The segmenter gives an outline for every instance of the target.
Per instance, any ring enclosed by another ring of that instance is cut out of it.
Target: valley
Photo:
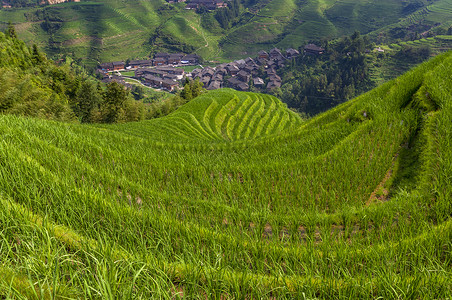
[[[452,130],[452,26],[452,0],[242,0],[224,1],[97,0],[51,4],[25,0],[1,2],[0,24],[0,299],[450,299],[452,295]]]

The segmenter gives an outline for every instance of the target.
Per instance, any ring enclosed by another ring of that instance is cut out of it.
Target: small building
[[[170,73],[166,74],[163,77],[163,79],[167,79],[171,80],[176,81],[179,79],[177,75],[173,74],[168,74]]]
[[[212,76],[211,80],[214,81],[223,81],[223,77],[224,78],[222,74],[216,73],[215,72],[214,76]]]
[[[211,81],[211,77],[207,76],[203,76],[200,78],[200,82],[203,83],[204,86],[208,86],[210,81]]]
[[[222,82],[220,81],[214,80],[213,82],[212,80],[207,88],[207,90],[209,90],[220,89],[222,86]]]
[[[266,74],[269,76],[274,75],[276,75],[276,69],[272,67],[273,68],[269,68],[266,70]]]
[[[215,69],[215,74],[224,75],[226,75],[228,73],[226,69],[224,67],[220,68],[217,67],[216,71]]]
[[[239,59],[241,60],[237,60],[234,62],[235,64],[236,65],[240,68],[244,67],[246,64],[245,60],[243,59]]]
[[[280,77],[281,76],[279,76],[276,74],[273,74],[269,75],[269,80],[272,81],[280,82],[282,81]]]
[[[153,66],[153,60],[149,59],[147,60],[133,60],[129,62],[129,66],[133,69],[136,69],[144,67],[149,67]]]
[[[290,48],[286,50],[286,57],[289,59],[299,56],[300,54],[298,50],[291,48]]]
[[[168,62],[166,58],[162,57],[158,57],[154,58],[154,65],[157,66],[167,65]]]
[[[232,77],[228,79],[227,82],[230,87],[235,88],[241,83],[243,83],[235,77]]]
[[[255,66],[250,65],[246,65],[242,70],[248,72],[248,73],[252,73],[252,72],[257,70],[257,67]]]
[[[238,72],[237,76],[241,81],[246,83],[250,81],[251,75],[247,72],[243,70],[240,70],[242,71]]]
[[[283,60],[284,58],[284,57],[281,52],[278,48],[272,48],[274,49],[270,50],[269,54],[269,58],[273,60]]]
[[[263,79],[259,77],[255,77],[257,78],[253,78],[253,85],[256,87],[260,88],[264,87],[265,84]]]
[[[206,76],[213,77],[213,76],[215,72],[215,70],[214,69],[210,67],[207,67],[203,69],[202,74],[204,76]]]
[[[113,70],[124,70],[125,68],[125,62],[121,61],[119,61],[111,63],[113,64]]]
[[[310,54],[319,55],[323,54],[324,50],[323,48],[318,46],[314,44],[309,44],[304,47],[304,53],[306,54]]]
[[[281,86],[281,82],[275,81],[269,81],[267,85],[267,90],[271,90],[275,88],[280,88]]]
[[[249,89],[249,85],[246,83],[242,82],[240,83],[235,87],[240,91],[245,91]]]
[[[191,0],[187,5],[185,8],[188,9],[198,9],[202,7],[203,7],[209,10],[214,10],[218,8],[225,8],[227,7],[227,3],[222,0]]]
[[[254,59],[253,59],[250,57],[249,57],[245,59],[245,63],[248,65],[254,65],[255,63]]]
[[[261,59],[267,59],[267,60],[269,59],[269,55],[266,51],[262,50],[258,52],[258,58]]]
[[[161,58],[168,59],[170,55],[171,54],[169,54],[165,52],[158,52],[160,53],[156,53],[154,56],[154,58]]]
[[[103,63],[99,65],[100,69],[104,70],[105,71],[112,71],[114,68],[113,63]]]
[[[155,87],[161,87],[162,83],[162,79],[158,77],[148,74],[147,73],[144,77],[145,82],[149,85]]]
[[[194,54],[190,54],[183,56],[181,59],[181,63],[184,64],[197,64],[199,62],[200,58],[198,55]]]
[[[168,58],[168,64],[180,64],[181,62],[182,57],[184,57],[184,54],[180,53],[175,53],[177,54],[170,54]]]
[[[239,69],[236,65],[228,65],[226,68],[227,72],[228,70],[229,75],[233,76],[237,75],[240,70]]]
[[[173,91],[178,85],[179,87],[179,83],[173,80],[164,79],[163,81],[162,79],[162,87],[169,91]]]

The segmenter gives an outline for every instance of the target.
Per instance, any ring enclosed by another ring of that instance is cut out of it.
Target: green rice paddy
[[[106,299],[191,299],[332,298],[336,299],[397,298],[447,299],[451,297],[452,212],[450,178],[452,171],[451,133],[452,103],[452,53],[435,58],[400,77],[312,119],[303,121],[272,96],[224,90],[212,91],[197,98],[166,117],[142,122],[114,125],[78,125],[4,115],[0,116],[0,298],[50,299],[99,298]]]

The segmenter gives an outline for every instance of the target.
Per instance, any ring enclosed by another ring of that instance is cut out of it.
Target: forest
[[[57,65],[51,61],[34,45],[30,48],[17,38],[14,27],[10,24],[5,33],[0,33],[0,44],[4,50],[0,54],[0,113],[6,113],[24,116],[29,116],[61,121],[88,123],[112,123],[136,121],[153,118],[168,114],[193,98],[204,92],[202,85],[197,81],[186,81],[186,90],[162,102],[142,103],[143,95],[139,92],[142,87],[127,88],[115,81],[105,84],[90,75],[83,69],[66,65]]]
[[[273,94],[277,96],[290,107],[312,115],[326,110],[371,89],[374,86],[370,78],[368,65],[364,55],[375,46],[366,36],[361,36],[359,32],[356,32],[349,37],[345,37],[333,42],[323,41],[322,46],[325,50],[325,54],[321,55],[303,55],[294,59],[281,72],[283,83],[280,89],[273,90]]]

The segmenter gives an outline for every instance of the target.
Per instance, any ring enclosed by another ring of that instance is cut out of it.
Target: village
[[[263,50],[259,51],[257,57],[242,59],[227,63],[204,67],[200,65],[200,58],[197,54],[169,53],[156,53],[152,59],[142,60],[120,61],[100,64],[98,72],[102,74],[106,82],[114,80],[127,85],[120,75],[122,71],[134,71],[132,78],[140,81],[145,85],[157,89],[161,89],[171,92],[181,89],[186,78],[200,81],[207,90],[212,90],[227,87],[242,91],[247,91],[251,89],[262,92],[269,92],[274,89],[281,87],[281,78],[277,73],[279,69],[283,68],[286,62],[299,56],[301,51],[290,48],[285,51],[273,47],[269,52]],[[303,49],[303,55],[323,55],[324,49],[314,44],[308,44]],[[200,66],[187,73],[184,68],[188,66]]]

